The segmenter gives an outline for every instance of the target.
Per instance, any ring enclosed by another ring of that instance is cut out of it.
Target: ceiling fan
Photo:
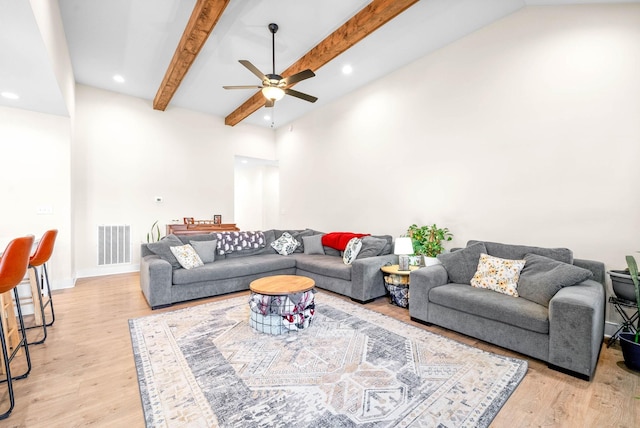
[[[238,61],[262,81],[262,85],[223,86],[224,89],[261,89],[262,93],[266,99],[265,107],[273,107],[275,102],[283,98],[285,94],[290,95],[303,100],[314,103],[318,98],[289,88],[290,86],[301,81],[315,76],[314,72],[309,69],[304,70],[291,76],[283,78],[282,76],[275,73],[275,34],[278,30],[278,25],[274,23],[269,23],[268,28],[272,35],[272,62],[273,70],[272,74],[264,74],[248,60],[240,60]]]

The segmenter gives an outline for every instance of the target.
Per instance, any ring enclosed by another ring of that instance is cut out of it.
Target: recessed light
[[[353,69],[351,65],[347,64],[342,67],[342,70],[343,74],[347,75],[352,73]]]
[[[11,92],[1,92],[0,95],[4,98],[8,99],[15,100],[19,99],[19,95],[16,94]]]
[[[262,118],[265,118],[263,119],[267,121],[271,120],[271,117],[268,115],[266,115]]]
[[[113,76],[113,80],[119,83],[124,83],[125,81],[124,77],[118,74]]]

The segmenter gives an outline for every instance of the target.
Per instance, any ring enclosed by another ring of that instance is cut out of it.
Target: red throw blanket
[[[360,238],[365,236],[369,236],[371,234],[362,234],[347,232],[332,232],[326,234],[322,236],[322,242],[323,246],[331,247],[337,250],[344,251],[348,242],[353,238]]]

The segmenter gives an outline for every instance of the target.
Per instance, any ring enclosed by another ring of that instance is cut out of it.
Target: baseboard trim
[[[77,273],[77,278],[83,278],[104,276],[116,274],[139,272],[140,270],[140,264],[128,264],[126,265],[120,265],[106,266],[95,268],[80,270]]]

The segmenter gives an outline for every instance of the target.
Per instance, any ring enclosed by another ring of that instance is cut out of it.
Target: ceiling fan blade
[[[317,97],[313,96],[291,89],[288,88],[284,90],[287,95],[290,95],[301,99],[312,103],[315,103],[318,99]]]
[[[265,107],[269,108],[270,107],[274,107],[275,103],[275,101],[271,99],[266,99],[265,103]]]
[[[262,87],[263,86],[253,85],[237,85],[235,86],[223,86],[224,89],[261,89]]]
[[[249,61],[247,60],[240,60],[238,61],[255,75],[262,81],[268,80],[268,79],[264,73],[263,73]]]
[[[288,86],[296,83],[301,81],[315,76],[315,73],[309,69],[307,69],[288,77],[286,77],[282,79],[285,83]]]

